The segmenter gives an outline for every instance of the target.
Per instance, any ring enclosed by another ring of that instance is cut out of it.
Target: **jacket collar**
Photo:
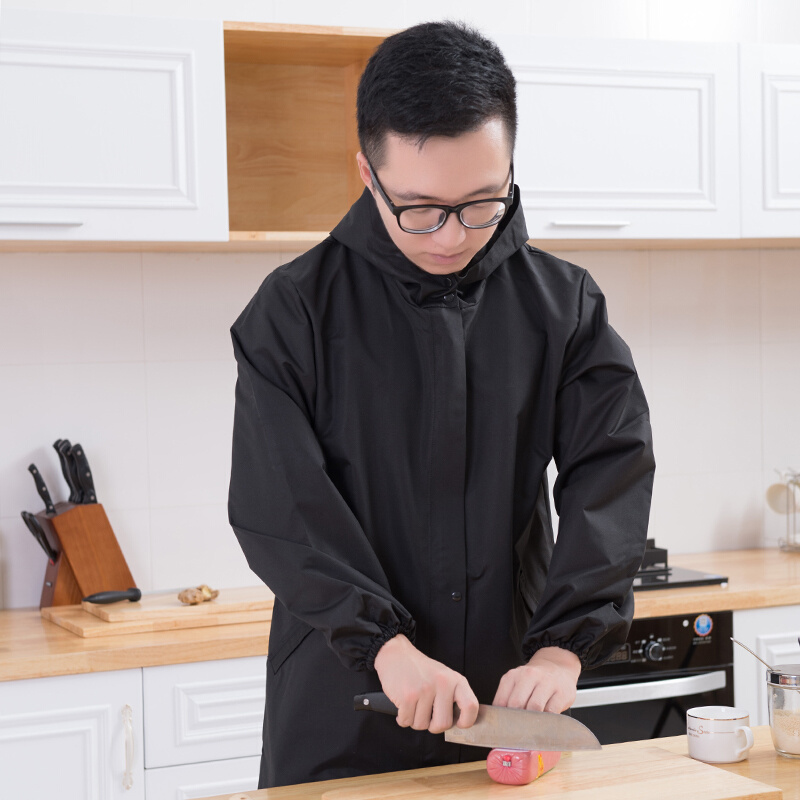
[[[425,271],[406,258],[390,238],[371,193],[366,189],[331,233],[333,238],[360,255],[383,272],[398,281],[409,300],[418,305],[448,305],[443,298],[456,290],[464,303],[476,303],[483,289],[483,282],[503,262],[524,245],[528,238],[524,217],[520,203],[519,187],[515,186],[514,201],[487,245],[479,251],[461,272],[450,275],[435,275]]]

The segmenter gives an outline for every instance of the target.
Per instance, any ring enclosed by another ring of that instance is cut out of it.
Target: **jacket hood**
[[[496,268],[524,245],[528,236],[520,200],[519,188],[515,184],[514,201],[489,242],[478,252],[464,269],[450,275],[438,275],[426,272],[408,259],[397,247],[390,237],[371,193],[366,189],[331,233],[334,239],[360,255],[379,269],[397,280],[403,287],[410,300],[419,305],[444,304],[444,296],[457,291],[463,302],[470,304],[476,302],[482,292],[483,282]]]

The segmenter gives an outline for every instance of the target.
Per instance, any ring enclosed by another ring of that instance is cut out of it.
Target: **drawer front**
[[[256,657],[147,668],[143,669],[143,684],[145,728],[145,769],[260,755],[262,747],[262,726],[265,698],[266,658]]]
[[[260,763],[259,757],[242,758],[146,770],[145,784],[147,797],[156,800],[194,800],[219,795],[233,795],[238,797],[242,793],[257,789]]]

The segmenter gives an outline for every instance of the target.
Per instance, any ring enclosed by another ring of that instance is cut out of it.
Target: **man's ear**
[[[373,183],[371,177],[368,164],[367,159],[361,152],[357,152],[356,158],[360,176],[366,187],[372,192],[374,191]]]

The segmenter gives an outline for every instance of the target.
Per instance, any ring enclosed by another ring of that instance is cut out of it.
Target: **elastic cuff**
[[[399,634],[404,634],[413,644],[415,635],[415,624],[412,619],[404,623],[399,622],[390,626],[379,626],[381,631],[372,641],[364,661],[365,668],[370,671],[374,671],[374,661],[380,649],[385,643]]]
[[[579,658],[582,669],[586,669],[589,656],[589,651],[568,640],[550,640],[546,638],[534,644],[525,645],[523,648],[523,657],[526,664],[536,652],[541,649],[547,647],[558,647],[573,653]]]

